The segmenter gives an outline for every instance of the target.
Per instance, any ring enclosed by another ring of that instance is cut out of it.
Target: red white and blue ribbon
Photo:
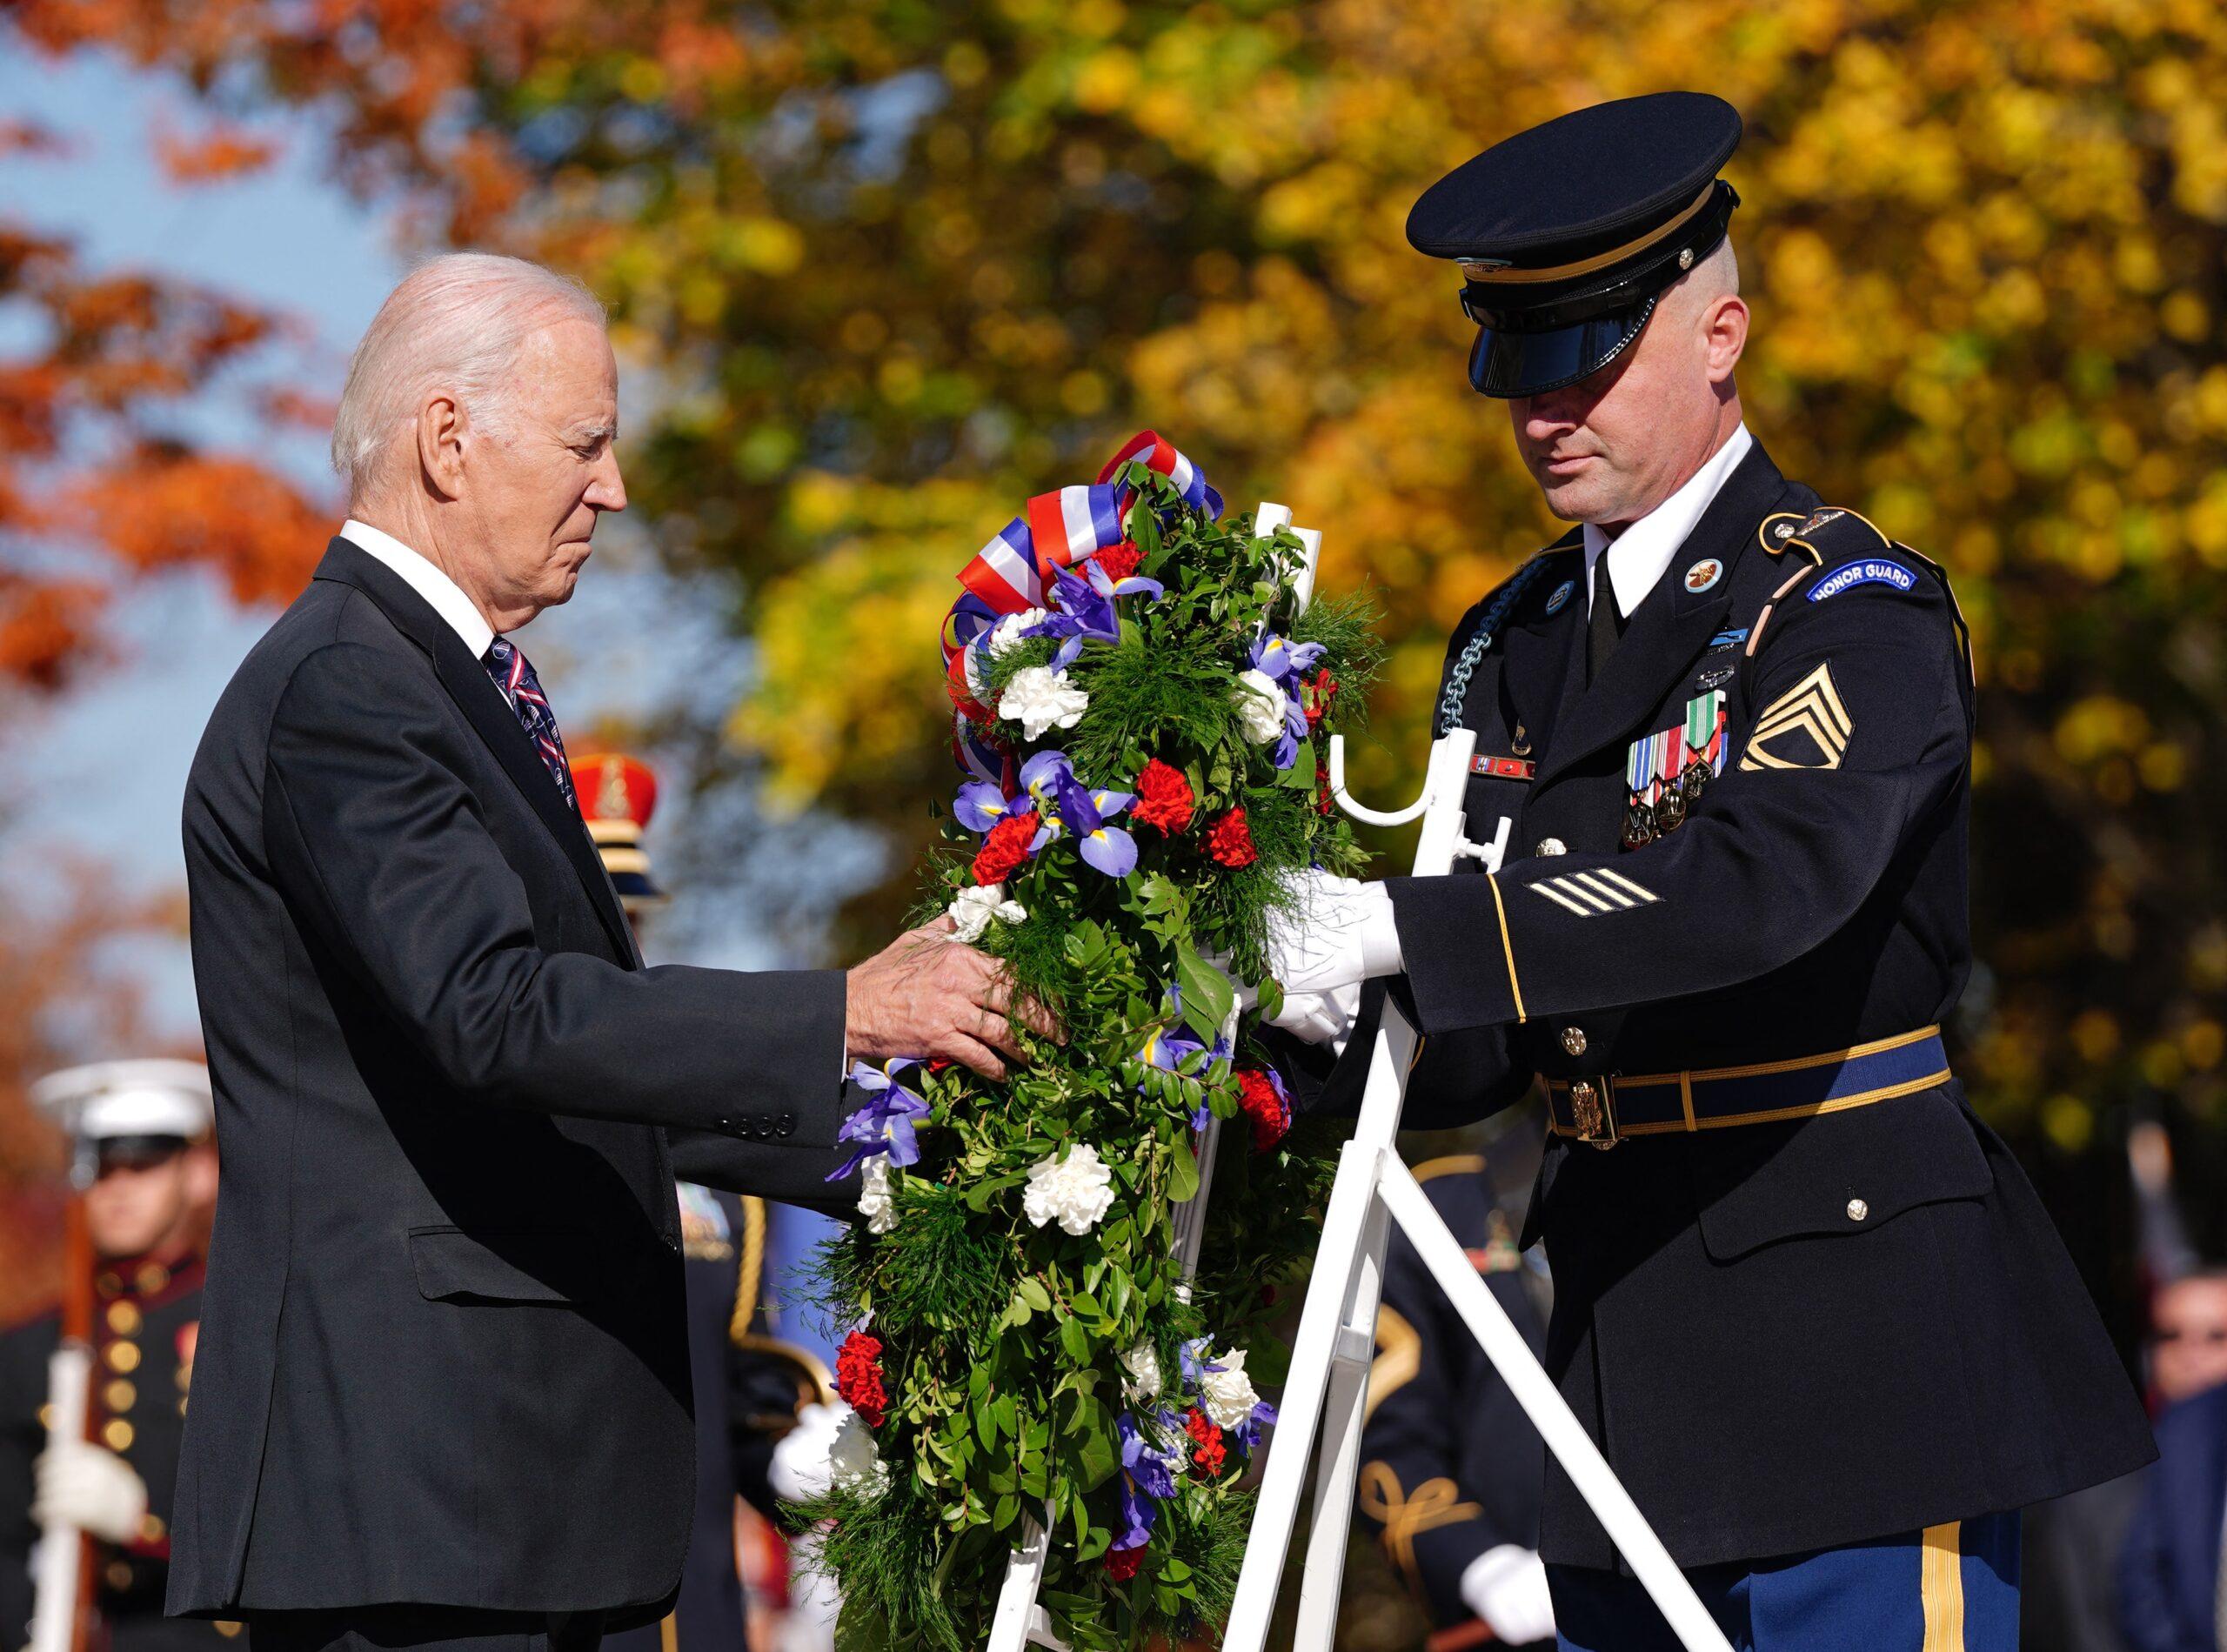
[[[1133,436],[1102,468],[1094,485],[1066,486],[1029,499],[1023,513],[998,532],[959,575],[964,592],[946,617],[942,641],[948,690],[955,709],[954,754],[963,772],[1012,790],[1016,779],[1011,757],[981,733],[993,714],[981,702],[974,650],[1005,616],[1047,606],[1047,592],[1059,572],[1125,540],[1123,524],[1138,490],[1118,478],[1131,463],[1140,461],[1174,484],[1187,505],[1219,518],[1224,503],[1189,458],[1152,431]]]

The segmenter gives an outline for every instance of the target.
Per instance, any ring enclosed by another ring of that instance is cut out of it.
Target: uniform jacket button
[[[1548,837],[1541,840],[1535,849],[1535,855],[1541,857],[1560,856],[1567,853],[1567,846],[1559,838]]]
[[[1561,1043],[1567,1053],[1572,1056],[1583,1055],[1588,1045],[1586,1035],[1582,1028],[1572,1026],[1562,1028],[1560,1036]]]
[[[1861,1198],[1853,1198],[1847,1202],[1846,1214],[1851,1221],[1861,1222],[1867,1219],[1869,1213],[1868,1202]]]

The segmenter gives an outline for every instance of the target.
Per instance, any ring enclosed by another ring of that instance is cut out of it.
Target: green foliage
[[[1091,791],[1137,793],[1137,774],[1155,759],[1186,777],[1191,816],[1155,827],[1119,810],[1106,823],[1134,835],[1138,859],[1123,877],[1086,863],[1073,833],[1056,829],[1002,886],[1026,917],[989,920],[979,941],[1064,1020],[1066,1044],[1031,1040],[1028,1063],[993,1087],[962,1068],[902,1074],[930,1105],[917,1164],[888,1172],[893,1223],[848,1232],[823,1254],[820,1287],[836,1318],[870,1325],[888,1405],[874,1436],[886,1490],[853,1481],[799,1515],[833,1522],[825,1553],[847,1600],[844,1644],[927,1652],[983,1643],[1007,1552],[1033,1518],[1053,1534],[1042,1601],[1071,1645],[1106,1652],[1209,1627],[1226,1609],[1243,1546],[1247,1503],[1234,1490],[1245,1455],[1235,1428],[1217,1434],[1227,1456],[1213,1471],[1197,1462],[1183,1417],[1205,1401],[1184,1357],[1242,1354],[1250,1380],[1280,1381],[1289,1355],[1261,1328],[1275,1293],[1311,1256],[1337,1133],[1256,1120],[1241,1100],[1249,1081],[1259,1109],[1267,1060],[1234,982],[1250,981],[1273,1003],[1281,991],[1261,979],[1264,925],[1291,874],[1314,863],[1348,866],[1358,853],[1320,786],[1319,741],[1360,706],[1377,665],[1366,603],[1350,598],[1297,616],[1288,579],[1302,552],[1290,535],[1257,540],[1247,518],[1212,522],[1140,465],[1127,530],[1164,594],[1119,598],[1120,636],[1086,643],[1067,672],[1089,706],[1054,741]],[[1285,624],[1324,651],[1289,690],[1321,713],[1284,768],[1235,709],[1255,643]],[[1088,1151],[1105,1165],[1111,1201],[1083,1233],[1030,1221],[1025,1201],[1032,1169]],[[1162,1501],[1135,1575],[1124,1580],[1106,1569],[1138,1481],[1122,1461],[1124,1422],[1184,1469]],[[1194,1113],[1223,1119],[1200,1276],[1187,1282],[1176,1254],[1172,1207],[1200,1189]],[[973,886],[977,835],[948,817],[945,848],[926,861],[925,913]],[[1040,639],[976,652],[977,704],[993,709],[1016,671],[1050,660]],[[1251,836],[1250,863],[1214,833],[1239,809]],[[1027,759],[1020,727],[993,713],[985,732]],[[1057,819],[1055,797],[1022,795],[1006,806]],[[1135,1385],[1144,1349],[1160,1374],[1156,1391]]]

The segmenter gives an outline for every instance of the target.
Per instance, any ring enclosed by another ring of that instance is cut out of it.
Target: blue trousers
[[[1763,1561],[1695,1568],[1687,1576],[1737,1652],[2017,1652],[2019,1515],[2012,1511],[1856,1545]],[[1679,1652],[1680,1643],[1637,1580],[1591,1568],[1548,1567],[1560,1652]]]

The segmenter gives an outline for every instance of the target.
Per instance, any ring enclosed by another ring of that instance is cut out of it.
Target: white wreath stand
[[[1310,1531],[1291,1652],[1331,1652],[1335,1632],[1389,1225],[1397,1224],[1689,1652],[1730,1652],[1729,1642],[1398,1154],[1395,1146],[1408,1075],[1419,1050],[1419,1035],[1388,997],[1381,1018],[1355,1130],[1342,1149],[1274,1428],[1222,1652],[1263,1652],[1302,1494],[1321,1436]],[[1415,876],[1447,875],[1459,857],[1499,869],[1513,824],[1503,815],[1489,845],[1468,840],[1463,806],[1475,733],[1459,727],[1434,742],[1421,795],[1408,807],[1389,814],[1357,805],[1345,791],[1343,739],[1333,737],[1328,762],[1331,793],[1348,816],[1382,826],[1423,821],[1412,867]],[[988,1652],[1024,1652],[1032,1644],[1066,1652],[1037,1602],[1050,1536],[1032,1520],[1012,1556],[993,1621]],[[1186,1281],[1194,1273],[1221,1120],[1211,1120],[1199,1143],[1200,1186],[1194,1199],[1176,1208],[1173,1222]],[[1307,558],[1294,583],[1301,608],[1310,597],[1321,536],[1299,529]],[[1290,523],[1288,510],[1263,504],[1255,522],[1264,534]]]

